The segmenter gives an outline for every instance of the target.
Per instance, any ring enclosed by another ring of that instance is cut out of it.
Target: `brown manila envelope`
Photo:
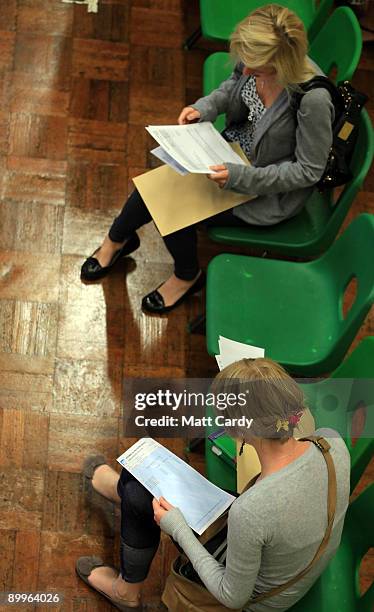
[[[161,235],[164,236],[208,218],[245,202],[252,198],[246,194],[240,194],[232,191],[220,189],[218,185],[207,178],[206,174],[198,174],[192,173],[182,176],[167,165],[164,165],[132,179],[135,185],[143,199]],[[239,143],[230,143],[232,147],[249,166],[249,162],[241,149]]]

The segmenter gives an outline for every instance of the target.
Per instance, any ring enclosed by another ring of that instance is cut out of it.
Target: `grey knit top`
[[[216,597],[218,601],[229,608],[242,608],[246,611],[266,612],[287,610],[301,598],[316,580],[338,548],[349,498],[350,458],[344,441],[333,430],[321,429],[315,433],[328,439],[337,475],[337,507],[333,530],[326,552],[305,577],[280,594],[257,604],[250,604],[250,598],[285,583],[308,565],[321,543],[327,525],[327,467],[321,453],[312,443],[304,454],[291,463],[257,483],[235,500],[229,512],[226,563],[222,564],[209,554],[196,537],[177,508],[166,513],[161,521],[161,528],[173,537],[186,553],[207,589]]]

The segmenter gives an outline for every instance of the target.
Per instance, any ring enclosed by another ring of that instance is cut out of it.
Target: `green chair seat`
[[[262,0],[237,0],[233,1],[221,0],[200,0],[200,16],[202,35],[206,38],[224,41],[228,40],[237,23],[243,19],[251,12],[267,3]],[[285,6],[296,13],[303,22],[309,34],[310,40],[316,34],[326,19],[329,11],[332,5],[332,0],[322,0],[318,2],[314,0],[279,0],[278,4]]]
[[[222,254],[212,260],[208,268],[206,322],[208,352],[213,355],[218,353],[218,336],[222,335],[237,341],[264,347],[267,355],[282,364],[292,373],[303,376],[314,376],[331,371],[338,366],[352,342],[374,299],[374,268],[367,263],[374,261],[374,215],[363,214],[358,217],[324,255],[318,259],[307,263],[288,262],[229,254]],[[342,307],[343,295],[350,280],[355,277],[358,283],[357,297],[347,316],[343,318]]]

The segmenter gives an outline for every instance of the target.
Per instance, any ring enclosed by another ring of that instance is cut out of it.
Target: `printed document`
[[[219,335],[219,354],[216,356],[216,360],[220,370],[221,370],[235,362],[245,358],[261,358],[265,356],[265,351],[263,348],[254,346],[229,339]]]
[[[151,438],[142,438],[116,460],[126,469],[146,488],[158,499],[162,496],[169,502],[180,509],[190,527],[200,536],[223,512],[229,508],[235,498],[210,482],[194,469],[173,453]]]
[[[241,165],[246,165],[245,161],[231,148],[229,144],[214,127],[212,123],[208,122],[203,122],[199,123],[186,125],[152,126],[145,127],[152,136],[161,146],[164,152],[179,164],[179,166],[191,173],[200,173],[207,174],[212,173],[210,166],[223,164],[229,162]]]

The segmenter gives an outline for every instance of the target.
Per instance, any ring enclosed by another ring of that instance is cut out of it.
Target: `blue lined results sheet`
[[[199,536],[231,505],[235,498],[210,482],[198,472],[169,450],[151,438],[142,438],[116,460],[126,469],[147,489],[158,499],[162,496],[169,502],[180,509],[189,525]]]

